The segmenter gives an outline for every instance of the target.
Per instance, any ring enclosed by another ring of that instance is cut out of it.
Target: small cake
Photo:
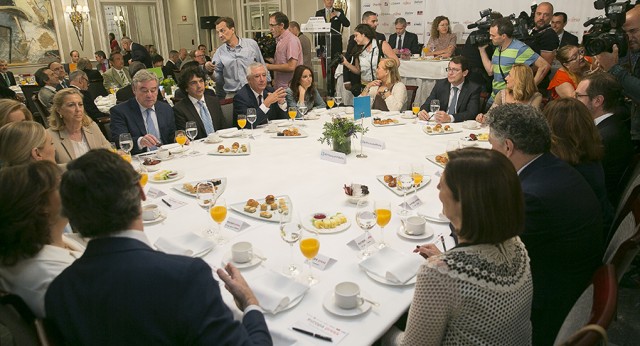
[[[258,210],[256,209],[258,208],[247,205],[245,205],[244,207],[244,211],[250,213],[254,213]]]
[[[268,207],[268,205],[264,203],[260,205],[260,210],[262,211],[266,211]]]
[[[259,205],[259,203],[254,199],[249,199],[246,204],[247,205],[253,207],[258,207]]]
[[[272,217],[272,213],[267,211],[263,211],[259,213],[260,217],[266,218],[268,219]]]
[[[265,202],[266,204],[270,204],[274,203],[275,199],[276,198],[272,195],[267,195],[265,198]]]

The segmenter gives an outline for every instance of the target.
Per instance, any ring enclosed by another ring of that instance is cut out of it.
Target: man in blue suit
[[[163,102],[157,102],[158,88],[158,80],[156,75],[146,70],[140,70],[133,79],[133,92],[135,97],[110,109],[111,118],[110,128],[112,134],[111,141],[119,145],[119,136],[123,133],[130,133],[134,143],[132,153],[136,154],[148,150],[154,150],[160,145],[174,142],[176,126],[173,109]]]
[[[565,317],[577,299],[589,284],[596,269],[601,264],[603,245],[601,206],[594,192],[581,174],[568,164],[550,153],[551,136],[549,126],[540,111],[528,105],[508,104],[493,109],[489,121],[490,131],[489,140],[493,149],[502,152],[512,161],[519,175],[525,200],[525,230],[521,236],[529,254],[534,288],[531,319],[533,331],[533,345],[552,345]]]
[[[265,66],[260,63],[252,63],[247,68],[247,83],[238,91],[233,100],[233,124],[237,124],[237,114],[246,114],[246,109],[251,108],[256,109],[257,119],[253,127],[267,123],[267,120],[282,119],[287,119],[287,105],[285,100],[286,92],[283,88],[274,89],[267,86],[267,71]]]
[[[85,236],[91,238],[83,255],[79,258],[52,282],[45,297],[46,314],[61,333],[67,344],[75,345],[272,345],[272,341],[257,299],[236,267],[230,264],[217,270],[218,275],[232,295],[238,307],[244,314],[242,321],[236,321],[222,298],[218,282],[213,278],[210,266],[201,259],[167,254],[152,249],[144,233],[140,202],[146,198],[138,182],[139,176],[130,165],[113,153],[101,149],[92,151],[69,163],[60,185],[60,195],[64,212],[75,229]]]

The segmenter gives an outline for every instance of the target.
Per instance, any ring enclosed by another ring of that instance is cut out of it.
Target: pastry
[[[278,204],[274,202],[269,205],[271,209],[272,210],[277,210],[278,208]]]
[[[270,204],[274,203],[275,199],[276,198],[272,195],[267,195],[265,198],[265,202],[266,204]]]
[[[393,176],[389,175],[385,175],[384,177],[384,181],[385,183],[389,183],[390,181],[394,180]]]
[[[253,207],[258,207],[259,205],[259,203],[254,199],[249,199],[246,204],[247,205]]]
[[[244,207],[244,211],[250,213],[254,213],[258,210],[256,209],[258,208],[247,205],[245,205]]]
[[[264,203],[260,205],[260,210],[262,211],[266,211],[268,206],[266,206],[268,205]]]
[[[266,218],[270,218],[272,217],[272,213],[267,211],[264,211],[260,212],[260,217]]]

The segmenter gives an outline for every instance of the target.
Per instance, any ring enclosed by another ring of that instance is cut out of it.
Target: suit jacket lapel
[[[444,97],[441,101],[440,109],[442,110],[445,109],[449,112],[448,105],[449,107],[448,103],[450,98],[451,84],[447,81],[446,80],[444,84],[443,82],[443,87],[445,88],[444,93]]]
[[[60,130],[62,131],[57,131],[60,139],[60,142],[62,146],[67,154],[72,160],[76,158],[76,154],[73,145],[70,140],[67,136],[66,130]]]
[[[198,130],[198,133],[206,133],[206,128],[205,130],[204,124],[201,117],[198,112],[195,105],[191,102],[191,101],[187,96],[186,102],[187,100],[186,106],[194,121],[196,122]],[[209,108],[209,106],[207,103],[207,107]],[[205,98],[205,102],[206,104],[206,100]],[[217,127],[216,130],[218,129]]]
[[[146,128],[144,124],[143,116],[139,106],[135,98],[133,98],[128,101],[131,112],[129,116],[131,121],[138,127],[140,133],[143,135],[147,134],[147,132]]]

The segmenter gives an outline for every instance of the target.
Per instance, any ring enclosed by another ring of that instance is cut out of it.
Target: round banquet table
[[[358,139],[352,141],[352,153],[348,155],[346,165],[319,159],[321,150],[330,148],[318,141],[325,121],[330,121],[331,117],[325,110],[319,120],[295,120],[309,136],[305,138],[272,138],[263,128],[254,130],[255,139],[236,138],[224,139],[223,145],[230,146],[234,142],[250,144],[251,153],[247,156],[212,156],[205,153],[216,149],[218,145],[197,141],[191,144],[190,154],[163,162],[161,168],[182,171],[186,176],[175,183],[227,177],[227,185],[223,195],[228,205],[245,201],[250,198],[261,199],[268,195],[288,195],[292,201],[291,212],[302,217],[320,211],[332,215],[336,212],[343,212],[351,222],[350,228],[340,233],[319,235],[320,253],[337,261],[322,271],[313,268],[319,282],[311,287],[298,305],[289,310],[265,317],[277,345],[326,345],[327,342],[294,332],[290,328],[297,322],[312,316],[349,333],[340,343],[344,345],[369,345],[380,337],[408,308],[412,299],[414,285],[390,286],[373,281],[359,266],[358,250],[346,244],[362,234],[355,221],[356,206],[347,201],[343,188],[343,184],[358,183],[367,185],[370,191],[369,200],[383,199],[391,202],[393,211],[392,219],[385,229],[385,240],[393,249],[409,253],[419,244],[434,243],[442,250],[439,234],[444,235],[447,249],[455,245],[447,224],[426,222],[434,231],[434,236],[423,241],[414,241],[401,238],[396,232],[400,226],[400,220],[396,213],[402,198],[391,191],[376,179],[377,175],[397,174],[399,164],[423,163],[425,176],[430,176],[431,181],[416,193],[424,203],[418,210],[423,214],[438,215],[442,208],[438,195],[437,185],[442,168],[425,159],[426,155],[443,153],[449,144],[470,133],[488,132],[487,128],[444,135],[428,135],[423,132],[424,123],[398,118],[404,124],[397,126],[373,127],[369,118],[363,121],[370,131],[365,136],[385,141],[386,148],[382,150],[365,147],[366,159],[355,158],[360,149]],[[239,232],[223,228],[222,234],[229,239],[228,243],[216,247],[202,258],[214,269],[222,267],[222,259],[230,250],[230,245],[238,241],[249,241],[268,259],[256,267],[241,270],[250,286],[261,285],[253,279],[266,270],[281,271],[289,260],[289,245],[280,239],[278,224],[250,218],[230,210],[227,216],[246,221],[251,226]],[[188,203],[179,209],[170,210],[159,199],[148,199],[146,203],[153,202],[164,208],[169,216],[162,222],[145,226],[145,232],[152,245],[159,237],[170,238],[189,232],[201,234],[203,230],[214,225],[208,213],[198,205],[196,199],[180,193],[170,188],[174,183],[159,184],[151,182],[146,187],[160,190],[172,198]],[[368,297],[381,303],[363,315],[351,318],[335,316],[323,308],[322,298],[341,281],[355,281]],[[230,294],[220,285],[224,298],[237,317],[241,316]],[[307,269],[296,244],[294,256],[299,265]],[[380,238],[380,229],[376,226],[371,233],[376,238]],[[476,142],[482,147],[489,147],[487,142]],[[460,124],[453,124],[454,128],[462,128]]]
[[[411,58],[411,60],[403,60],[400,62],[399,71],[401,77],[401,81],[406,85],[413,85],[418,86],[416,93],[415,102],[423,104],[428,97],[435,84],[438,79],[442,79],[447,77],[446,67],[448,67],[449,59],[443,60],[420,60]]]

